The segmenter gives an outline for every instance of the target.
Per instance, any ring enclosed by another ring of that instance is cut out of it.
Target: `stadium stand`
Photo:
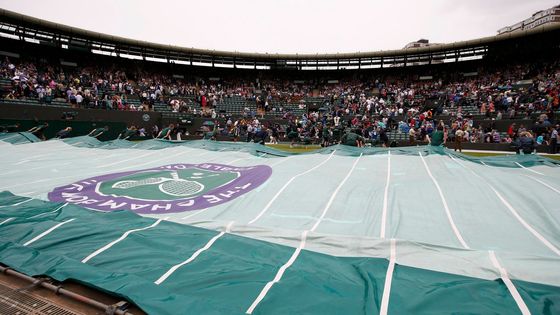
[[[82,67],[54,67],[55,62],[46,62],[45,57],[26,60],[21,58],[14,64],[7,56],[1,64],[1,90],[4,103],[132,111],[160,111],[163,118],[180,119],[195,115],[235,122],[225,125],[225,134],[239,134],[245,138],[247,132],[240,118],[284,118],[284,125],[294,125],[300,139],[309,139],[319,144],[324,128],[331,126],[346,128],[340,134],[352,129],[372,143],[381,142],[386,145],[392,142],[401,144],[422,142],[435,126],[431,119],[437,116],[447,124],[448,136],[452,141],[458,128],[464,130],[466,141],[474,143],[516,141],[518,133],[527,130],[523,129],[508,136],[501,129],[502,137],[486,137],[495,131],[490,127],[483,130],[475,127],[482,120],[527,119],[525,126],[532,129],[537,121],[539,126],[535,138],[543,134],[541,143],[549,144],[554,127],[554,119],[559,106],[558,95],[560,76],[557,58],[531,63],[508,64],[497,67],[477,67],[475,76],[467,76],[458,72],[434,72],[430,80],[423,80],[417,76],[405,73],[397,75],[382,74],[362,76],[359,80],[344,76],[334,84],[320,81],[298,84],[285,80],[271,79],[266,76],[254,77],[251,83],[236,79],[207,82],[203,79],[178,79],[169,74],[151,72],[139,65],[131,72],[129,64],[107,64],[103,66],[86,65]],[[380,141],[378,134],[386,131],[389,141]],[[343,123],[335,124],[334,117],[340,117]],[[256,133],[261,128],[260,124],[255,126]]]

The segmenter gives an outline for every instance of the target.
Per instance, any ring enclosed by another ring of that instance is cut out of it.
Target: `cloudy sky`
[[[305,53],[325,53],[371,51],[402,48],[407,43],[424,37],[433,42],[450,42],[494,35],[499,28],[515,23],[528,17],[536,11],[560,4],[558,0],[329,0],[170,0],[87,0],[53,0],[47,1],[25,0],[0,0],[0,7],[6,9],[63,24],[109,34],[165,44],[199,48],[249,52]]]

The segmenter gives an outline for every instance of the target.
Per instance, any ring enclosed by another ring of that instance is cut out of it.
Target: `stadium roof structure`
[[[0,9],[0,36],[38,44],[104,55],[149,61],[211,67],[267,70],[272,69],[301,70],[336,70],[369,69],[425,65],[483,59],[492,47],[508,41],[530,38],[542,34],[549,34],[551,38],[560,38],[560,23],[541,26],[533,29],[464,41],[403,50],[394,50],[346,53],[314,54],[295,54],[255,53],[209,50],[160,44],[104,34],[64,25],[13,12],[8,10]]]

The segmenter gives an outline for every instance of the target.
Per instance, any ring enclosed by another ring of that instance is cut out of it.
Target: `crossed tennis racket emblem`
[[[171,171],[171,178],[165,177],[152,177],[140,180],[126,180],[117,182],[112,185],[112,188],[123,189],[127,189],[141,186],[158,185],[158,189],[162,192],[169,195],[179,197],[186,197],[194,195],[202,191],[205,187],[204,185],[198,182],[180,178],[176,171]],[[218,176],[217,174],[207,176],[207,177]],[[194,177],[198,179],[203,177]]]

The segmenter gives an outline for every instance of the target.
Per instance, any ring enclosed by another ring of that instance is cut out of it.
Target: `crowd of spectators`
[[[221,133],[252,139],[263,127],[272,134],[275,128],[291,141],[330,143],[330,139],[338,139],[350,129],[368,142],[388,144],[387,132],[405,133],[412,144],[425,139],[436,127],[433,118],[437,116],[445,121],[447,137],[453,141],[458,129],[464,142],[514,142],[517,133],[504,134],[491,127],[481,128],[475,123],[475,119],[496,121],[512,118],[528,118],[537,112],[536,127],[532,131],[538,143],[552,143],[555,114],[559,107],[560,69],[558,60],[546,63],[514,64],[498,68],[486,67],[468,75],[442,73],[438,76],[421,77],[407,74],[375,77],[347,78],[334,81],[299,81],[271,78],[205,80],[149,71],[139,66],[125,68],[114,65],[75,67],[54,66],[48,63],[37,63],[21,60],[17,63],[6,58],[0,65],[0,78],[9,79],[12,86],[1,97],[10,99],[35,98],[44,103],[55,101],[68,103],[74,107],[112,109],[117,110],[153,110],[154,103],[167,104],[172,111],[189,113],[222,120]],[[215,109],[233,96],[255,106],[244,106],[242,112],[230,116]],[[288,122],[282,126],[264,126],[254,121],[270,112],[279,114]],[[320,108],[308,109],[306,102],[310,97],[319,101]],[[304,113],[296,115],[284,106],[288,104],[297,105]]]

